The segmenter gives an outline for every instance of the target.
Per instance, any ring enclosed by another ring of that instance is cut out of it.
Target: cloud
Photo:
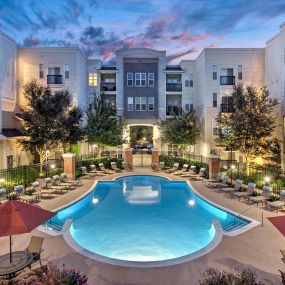
[[[40,39],[34,36],[31,35],[25,38],[24,39],[24,46],[29,47],[34,47],[39,45],[40,43]]]
[[[181,52],[174,53],[170,55],[167,56],[167,60],[170,61],[181,58],[183,56],[188,55],[192,53],[194,53],[197,51],[193,49],[188,49],[190,50],[185,50]]]

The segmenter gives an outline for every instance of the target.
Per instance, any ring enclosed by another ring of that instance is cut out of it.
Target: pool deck
[[[234,237],[230,237],[224,236],[220,244],[212,251],[206,255],[195,260],[182,264],[158,268],[127,268],[103,263],[92,260],[79,254],[67,245],[62,236],[49,236],[37,230],[35,230],[30,234],[17,235],[13,237],[13,250],[22,250],[26,248],[31,234],[37,235],[45,237],[43,246],[44,250],[42,257],[43,263],[50,263],[60,265],[64,264],[68,267],[81,270],[82,273],[88,275],[90,285],[181,285],[198,284],[202,274],[207,268],[212,267],[220,269],[231,270],[245,268],[250,268],[254,270],[261,280],[266,279],[272,282],[264,284],[280,284],[280,280],[278,277],[278,269],[284,270],[285,264],[280,260],[281,255],[279,250],[285,248],[285,240],[283,235],[268,221],[267,217],[271,217],[284,214],[267,211],[254,207],[247,211],[244,215],[261,222],[262,211],[264,214],[264,226],[258,226],[244,233]],[[192,186],[203,196],[216,203],[231,210],[239,213],[249,208],[249,205],[236,199],[225,198],[224,194],[218,193],[206,187],[203,181],[191,181]],[[83,179],[84,185],[74,191],[64,194],[53,199],[45,199],[40,202],[40,206],[51,210],[55,209],[72,201],[87,192],[94,183],[94,179]],[[123,175],[140,174],[149,174],[158,175],[176,180],[183,180],[182,178],[160,172],[154,172],[148,169],[143,169],[139,168]],[[0,254],[7,253],[9,246],[9,237],[4,237],[0,239]],[[118,173],[104,177],[100,180],[111,180],[123,174]]]

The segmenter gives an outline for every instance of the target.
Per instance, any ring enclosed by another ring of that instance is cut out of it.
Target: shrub
[[[262,285],[266,284],[258,281],[257,282],[257,278],[256,274],[248,269],[243,270],[239,272],[238,271],[230,272],[223,271],[219,271],[216,269],[211,268],[206,271],[206,272],[202,274],[202,280],[200,281],[200,285]]]

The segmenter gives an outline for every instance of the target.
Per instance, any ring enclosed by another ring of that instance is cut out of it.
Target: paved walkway
[[[106,264],[91,260],[73,251],[65,242],[61,236],[55,237],[48,236],[36,230],[32,234],[46,237],[44,243],[43,262],[51,262],[60,266],[64,264],[68,267],[80,270],[89,277],[89,284],[104,285],[179,285],[199,284],[202,273],[209,267],[213,267],[221,269],[230,270],[245,268],[252,268],[261,279],[266,279],[272,282],[267,284],[281,284],[278,275],[278,269],[285,270],[285,266],[280,259],[280,249],[285,247],[284,237],[267,219],[267,217],[278,215],[268,211],[264,211],[264,226],[259,226],[242,234],[235,237],[224,237],[221,243],[210,253],[193,261],[178,265],[159,268],[141,269],[120,267]],[[225,198],[223,194],[217,193],[205,187],[203,182],[199,181],[194,181],[191,185],[204,196],[213,201],[236,212],[241,212],[250,206],[235,199]],[[48,209],[54,209],[73,200],[86,192],[93,185],[94,181],[85,179],[84,186],[72,192],[63,195],[51,200],[45,200],[41,202],[41,206]],[[13,250],[21,250],[27,247],[30,234],[26,234],[13,237]],[[261,220],[262,210],[257,208],[251,208],[245,215],[256,220]],[[9,246],[9,237],[0,239],[0,254],[7,253]],[[149,173],[150,171],[146,169],[138,169],[131,173]],[[114,178],[119,175],[115,174],[104,178],[104,180],[109,180]],[[172,179],[179,180],[178,177],[169,175]]]

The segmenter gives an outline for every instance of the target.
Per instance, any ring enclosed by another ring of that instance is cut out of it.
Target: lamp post
[[[46,149],[45,152],[46,168],[46,179],[48,176],[48,159],[49,149]]]
[[[232,153],[233,155],[233,150],[232,146],[227,146],[225,149],[226,152],[229,152],[230,150],[230,160],[231,176],[231,186],[232,184],[232,172],[234,168],[235,170],[235,165],[233,165],[233,158]]]

